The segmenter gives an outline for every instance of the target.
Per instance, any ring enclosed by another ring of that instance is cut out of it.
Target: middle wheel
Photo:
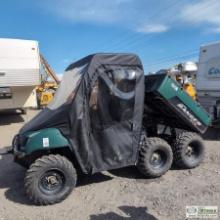
[[[170,168],[172,164],[173,160],[173,155],[171,147],[167,142],[162,139],[158,138],[154,137],[156,138],[145,138],[141,143],[141,144],[137,166],[140,172],[146,176],[151,177],[157,177],[161,176],[167,172]]]

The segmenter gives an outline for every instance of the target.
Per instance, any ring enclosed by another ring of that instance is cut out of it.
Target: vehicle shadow
[[[1,154],[0,157],[0,188],[4,189],[5,188],[6,189],[5,193],[5,197],[9,200],[18,203],[28,205],[32,205],[30,201],[26,197],[23,185],[23,181],[25,174],[25,169],[18,165],[13,162],[13,156],[8,154],[4,155],[5,154]]]
[[[111,177],[102,173],[97,173],[93,175],[86,175],[80,174],[78,178],[77,187],[81,187],[92,184],[95,184],[111,180],[114,178],[112,177]]]
[[[13,123],[20,123],[25,121],[21,115],[21,114],[14,112],[16,111],[2,112],[1,110],[0,115],[0,125],[9,125]]]
[[[131,179],[146,179],[146,177],[139,172],[137,168],[138,167],[132,166],[128,166],[130,167],[126,167],[112,170],[108,171],[110,173],[115,176],[120,177]]]
[[[120,177],[131,179],[142,180],[155,181],[155,183],[158,178],[153,178],[144,176],[137,168],[136,166],[128,166],[130,167],[125,167],[113,170],[107,171],[110,173],[115,176]]]
[[[122,216],[114,212],[110,212],[102,214],[96,215],[92,215],[90,216],[90,220],[158,220],[157,218],[147,212],[147,208],[145,207],[124,206],[123,206],[119,207],[119,208],[127,217]]]
[[[163,175],[162,177],[153,178],[155,177],[147,177],[140,173],[136,166],[129,166],[131,167],[126,167],[113,170],[107,171],[110,173],[115,176],[130,179],[132,179],[138,182],[145,184],[156,183],[160,183],[164,181]]]

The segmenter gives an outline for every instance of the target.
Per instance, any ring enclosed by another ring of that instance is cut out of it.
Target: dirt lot
[[[88,219],[93,220],[121,220],[126,219],[137,220],[141,219],[148,220],[181,220],[185,219],[185,205],[214,205],[220,207],[220,142],[214,141],[206,141],[207,151],[204,163],[198,168],[191,170],[178,170],[172,169],[167,174],[160,178],[152,180],[143,178],[134,167],[126,168],[97,174],[93,176],[82,176],[79,178],[78,185],[69,197],[64,202],[52,206],[44,207],[33,206],[26,197],[23,188],[23,181],[25,170],[21,167],[13,162],[12,156],[8,155],[4,155],[0,156],[0,220],[11,220],[30,219],[34,220],[45,219],[67,219],[84,220]],[[0,149],[10,145],[12,138],[19,128],[37,112],[29,111],[27,115],[22,117],[19,115],[0,115]]]

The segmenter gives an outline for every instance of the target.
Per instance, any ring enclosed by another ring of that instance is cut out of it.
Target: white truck
[[[6,39],[0,38],[0,110],[13,109],[18,109],[23,110],[28,107],[35,107],[37,104],[36,96],[34,88],[41,83],[40,66],[40,57],[39,53],[38,42],[29,40],[10,39]]]
[[[198,68],[196,83],[196,87],[198,99],[202,106],[209,112],[212,117],[213,124],[212,122],[213,127],[219,127],[220,129],[220,42],[215,42],[217,43],[213,43],[201,46],[200,50],[200,54]]]

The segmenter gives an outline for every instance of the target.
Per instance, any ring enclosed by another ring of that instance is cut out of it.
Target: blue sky
[[[40,0],[36,1],[30,0],[8,0],[6,1],[1,1],[0,26],[1,28],[0,37],[5,38],[10,38],[31,39],[39,41],[41,53],[44,55],[56,73],[62,73],[68,64],[89,54],[99,52],[130,52],[138,54],[141,58],[145,68],[145,72],[154,71],[165,68],[182,61],[191,60],[198,60],[199,45],[209,42],[220,40],[220,0],[113,0],[109,1],[99,0]]]

